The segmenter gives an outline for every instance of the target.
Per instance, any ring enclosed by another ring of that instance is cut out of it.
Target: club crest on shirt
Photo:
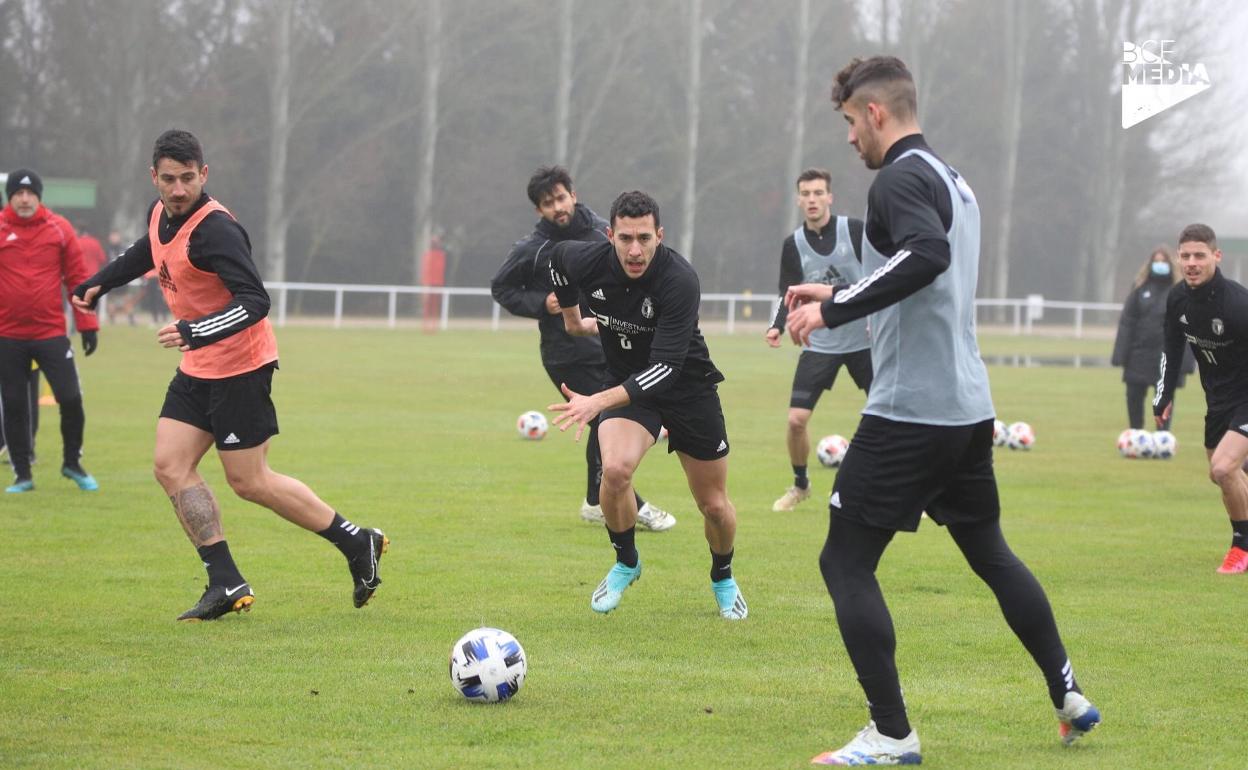
[[[649,296],[643,298],[641,309],[642,316],[647,319],[652,319],[654,316],[654,304]]]
[[[1213,318],[1211,321],[1212,332],[1216,335],[1222,335],[1224,331],[1224,325],[1222,320],[1218,318]]]

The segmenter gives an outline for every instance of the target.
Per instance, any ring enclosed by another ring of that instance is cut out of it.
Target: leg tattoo
[[[201,546],[212,540],[222,537],[221,515],[219,507],[211,491],[206,484],[202,483],[180,491],[170,496],[176,513],[185,530],[195,546]]]

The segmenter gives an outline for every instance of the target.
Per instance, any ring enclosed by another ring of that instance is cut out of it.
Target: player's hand
[[[171,323],[158,330],[157,342],[163,347],[168,348],[176,348],[180,351],[185,352],[191,349],[186,343],[176,323]]]
[[[788,316],[787,325],[791,339],[798,345],[808,345],[811,333],[818,329],[827,328],[822,316],[820,304],[809,302],[790,311]]]
[[[564,383],[559,386],[561,391],[569,401],[552,405],[548,406],[548,411],[560,413],[552,422],[562,433],[573,425],[577,426],[575,440],[579,440],[586,427],[597,417],[601,410],[594,398],[574,392]]]
[[[782,333],[780,329],[774,328],[770,328],[766,330],[764,337],[768,345],[773,348],[777,348],[781,346],[780,338]]]
[[[545,299],[545,307],[548,314],[557,315],[561,313],[561,307],[554,292],[550,292]]]
[[[565,318],[565,329],[570,335],[579,337],[596,336],[598,333],[598,324],[596,318],[580,318],[578,326],[567,326]]]
[[[826,284],[808,283],[788,287],[784,300],[787,308],[791,310],[810,302],[822,302],[833,297],[834,287]]]
[[[1164,409],[1160,415],[1155,415],[1156,429],[1161,430],[1165,424],[1169,421],[1173,406],[1173,402],[1170,402]]]
[[[97,348],[98,344],[98,335],[97,331],[92,330],[81,332],[81,337],[84,354],[84,356],[89,356],[93,354]]]
[[[75,294],[70,294],[70,299],[73,306],[79,311],[89,313],[94,313],[94,309],[97,298],[101,291],[101,286],[94,286],[89,288],[84,292],[84,296],[80,298]]]

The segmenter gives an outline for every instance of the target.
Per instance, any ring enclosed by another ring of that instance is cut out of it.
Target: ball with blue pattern
[[[489,627],[483,627],[472,630],[459,639],[451,650],[449,671],[452,684],[459,693],[469,700],[480,702],[499,702],[509,700],[522,687],[527,671],[527,656],[519,643],[509,632]]]

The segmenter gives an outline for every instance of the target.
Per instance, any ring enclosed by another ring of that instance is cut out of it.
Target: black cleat
[[[215,586],[209,585],[195,606],[185,612],[176,619],[180,621],[197,622],[217,619],[231,612],[249,611],[254,601],[254,595],[248,583],[244,582],[233,588],[219,585]]]
[[[387,552],[390,541],[380,529],[369,529],[369,546],[367,550],[354,558],[347,560],[353,581],[353,600],[355,608],[360,608],[367,604],[377,588],[382,582],[378,572],[378,564],[382,555]]]

